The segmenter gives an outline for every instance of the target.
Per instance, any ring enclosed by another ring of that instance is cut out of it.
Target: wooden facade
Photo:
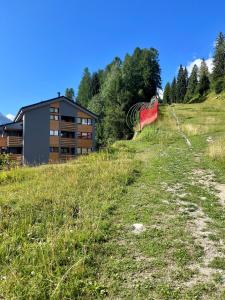
[[[46,145],[46,138],[43,146],[40,141],[40,149],[45,149],[45,153],[40,152],[35,155],[39,158],[45,157],[45,163],[46,161],[46,149],[48,149],[48,162],[53,163],[74,159],[77,155],[89,153],[95,150],[95,124],[97,117],[96,115],[75,103],[65,97],[59,97],[54,99],[41,102],[21,109],[18,114],[14,122],[0,126],[0,153],[9,153],[10,159],[18,161],[26,161],[24,148],[32,142],[25,139],[29,139],[23,134],[24,128],[24,116],[31,111],[37,120],[40,113],[40,124],[42,124],[42,128],[38,131],[39,124],[37,123],[36,130],[33,137],[35,140],[35,134],[42,141],[41,135],[49,134],[48,143]],[[42,107],[49,115],[49,121],[46,123],[46,112],[45,115],[45,128],[42,122],[43,117],[41,111]],[[21,122],[21,128],[15,126],[17,122]],[[30,156],[32,156],[32,152],[27,151]],[[37,113],[35,111],[36,107],[40,110],[36,109]]]

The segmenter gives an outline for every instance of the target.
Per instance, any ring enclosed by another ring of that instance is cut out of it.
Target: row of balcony
[[[61,154],[59,159],[63,161],[66,161],[74,159],[76,156],[75,155],[67,154]]]
[[[73,123],[61,121],[60,125],[60,129],[62,130],[69,131],[75,131],[77,127],[75,123]]]
[[[23,145],[23,138],[21,137],[13,136],[10,136],[6,137],[0,137],[0,147],[22,147]],[[65,146],[72,147],[75,145],[76,141],[76,139],[74,138],[61,138],[60,143],[61,145]],[[92,139],[83,139],[84,144],[85,143],[89,143],[88,141],[92,142]],[[56,142],[57,144],[57,141]],[[88,142],[85,142],[86,141]]]
[[[51,120],[51,126],[50,124],[51,129],[55,130],[68,131],[74,132],[75,131],[81,131],[83,130],[88,132],[92,132],[93,126],[92,126],[85,124],[78,124],[70,122],[60,121]]]
[[[0,147],[19,147],[21,146],[22,148],[23,142],[23,138],[18,136],[9,136],[7,137],[0,137]]]
[[[9,154],[9,159],[17,162],[22,162],[22,155],[20,154]]]
[[[69,147],[75,147],[76,140],[73,138],[61,138],[61,142],[60,142],[62,146]]]
[[[57,147],[60,145],[62,147],[76,147],[76,146],[80,147],[84,147],[88,148],[89,147],[93,144],[93,140],[91,139],[84,139],[74,138],[70,138],[55,136],[50,136],[50,146]]]

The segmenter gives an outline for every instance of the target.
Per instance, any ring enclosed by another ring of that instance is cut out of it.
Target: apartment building
[[[21,108],[17,114],[14,121],[8,124],[0,125],[0,153],[7,153],[12,159],[22,163],[30,165],[45,164],[51,162],[56,162],[68,160],[74,158],[78,155],[86,154],[95,151],[95,127],[97,115],[74,102],[64,96],[59,97],[30,105]]]

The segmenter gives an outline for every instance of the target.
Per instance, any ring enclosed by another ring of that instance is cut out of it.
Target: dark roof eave
[[[8,123],[2,124],[0,124],[0,127],[4,127],[10,125],[16,124],[22,122],[20,121],[13,121]]]
[[[58,99],[62,98],[67,101],[71,104],[75,106],[76,107],[78,107],[85,112],[91,115],[96,119],[98,119],[99,116],[85,108],[79,104],[74,102],[68,98],[64,96],[62,96],[60,97],[54,98],[49,100],[43,101],[30,105],[22,107],[17,114],[15,118],[15,122],[21,121],[20,120],[20,115],[22,116],[24,112],[31,109],[39,106],[42,105],[56,101]]]

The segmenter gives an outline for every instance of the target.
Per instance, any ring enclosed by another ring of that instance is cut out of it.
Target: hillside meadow
[[[225,181],[225,94],[218,96],[210,94],[205,102],[196,104],[178,104],[170,106],[161,106],[159,120],[151,126],[146,128],[134,140],[117,142],[107,150],[86,156],[64,164],[48,165],[32,168],[24,167],[0,172],[0,299],[195,299],[225,299],[224,281],[225,277],[225,222],[223,192]],[[140,232],[134,232],[134,224],[142,224]],[[184,136],[190,141],[191,146],[187,144]]]

